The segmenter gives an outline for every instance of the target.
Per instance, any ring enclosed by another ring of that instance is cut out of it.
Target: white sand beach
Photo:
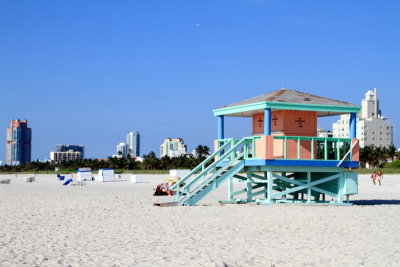
[[[25,175],[1,175],[0,179],[12,178],[11,184],[0,184],[0,266],[198,266],[400,266],[400,175],[385,175],[382,186],[373,186],[368,176],[359,176],[359,194],[351,198],[358,204],[353,206],[303,205],[277,204],[267,206],[249,205],[221,205],[217,202],[226,198],[226,187],[221,188],[195,207],[155,207],[152,202],[170,198],[153,196],[153,189],[166,175],[147,175],[144,183],[136,184],[126,181],[102,183],[89,181],[86,186],[62,186],[54,175],[38,175],[34,183],[25,183]]]

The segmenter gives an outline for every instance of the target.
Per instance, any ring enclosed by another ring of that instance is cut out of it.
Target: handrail
[[[236,139],[232,138],[226,138],[224,139],[220,139],[216,140],[220,143],[221,142],[229,142]]]
[[[357,138],[356,143],[355,141],[350,149],[342,159],[337,166],[337,167],[341,167],[340,166],[345,159],[352,151],[356,145],[359,141]]]
[[[227,142],[221,147],[213,153],[201,163],[191,171],[183,178],[182,179],[177,181],[171,188],[173,190],[179,190],[179,185],[183,183],[191,176],[202,168],[202,166],[203,166],[216,157],[219,153],[230,145],[230,142]],[[231,142],[233,140],[232,138]]]
[[[283,140],[283,139],[290,140],[298,140],[299,137],[302,141],[304,140],[309,141],[313,140],[314,141],[323,141],[327,140],[329,142],[347,142],[353,140],[350,138],[343,138],[321,137],[315,137],[297,136],[274,136],[273,135],[274,139],[278,139]]]
[[[171,189],[176,192],[175,200],[179,200],[180,196],[180,190],[188,194],[189,194],[190,189],[190,187],[208,174],[217,169],[221,163],[225,161],[230,158],[229,162],[222,168],[229,166],[233,159],[237,159],[238,157],[236,153],[237,148],[243,145],[248,145],[250,140],[254,144],[256,139],[262,138],[258,136],[252,136],[250,137],[245,137],[238,141],[232,138],[227,139],[223,140],[218,140],[218,142],[222,141],[225,143],[219,148],[205,160],[197,166],[182,179],[176,182],[171,188]],[[245,148],[244,151],[239,154],[240,157],[244,157],[248,152]],[[218,157],[215,161],[205,168],[204,168],[206,164],[217,157]],[[216,172],[214,173],[220,173],[221,169]],[[184,183],[185,183],[181,189],[180,186]],[[255,151],[254,147],[252,151]],[[213,177],[217,174],[215,174],[211,177]],[[229,145],[231,147],[228,149]]]
[[[186,188],[190,188],[191,185],[199,178],[206,175],[207,174],[213,169],[215,168],[222,162],[227,158],[231,156],[233,151],[236,151],[236,148],[241,145],[247,141],[248,137],[245,137],[227,151],[214,162],[205,169],[198,175],[192,180],[183,186],[182,190],[185,191]]]
[[[187,199],[189,199],[197,193],[201,188],[203,184],[207,184],[214,180],[224,171],[236,161],[240,159],[240,158],[244,156],[245,152],[242,152],[242,153],[238,155],[233,159],[232,159],[223,167],[218,170],[215,174],[208,178],[203,183],[199,185],[195,188],[187,195]]]

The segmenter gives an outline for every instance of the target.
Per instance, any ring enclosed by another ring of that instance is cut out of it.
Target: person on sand
[[[376,181],[377,175],[375,171],[374,171],[372,175],[371,174],[371,178],[372,180],[374,185],[376,185]]]
[[[154,194],[156,196],[168,195],[170,196],[172,195],[172,191],[170,190],[170,186],[168,182],[165,182],[158,184],[156,190]]]
[[[377,174],[377,178],[378,178],[379,185],[381,185],[381,180],[383,179],[383,175],[381,171],[382,170],[378,170]]]

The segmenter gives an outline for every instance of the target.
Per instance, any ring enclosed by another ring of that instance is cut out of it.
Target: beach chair
[[[26,177],[26,182],[30,183],[35,182],[35,176],[28,176],[30,177]]]
[[[11,180],[12,179],[1,179],[0,182],[0,184],[10,184]]]
[[[73,179],[69,179],[67,180],[62,184],[65,186],[69,184],[73,181]]]

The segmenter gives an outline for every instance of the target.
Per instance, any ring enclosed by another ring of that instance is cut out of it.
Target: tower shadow
[[[349,201],[355,205],[366,206],[383,205],[400,205],[400,200],[381,200],[376,199],[372,200],[359,200]]]

